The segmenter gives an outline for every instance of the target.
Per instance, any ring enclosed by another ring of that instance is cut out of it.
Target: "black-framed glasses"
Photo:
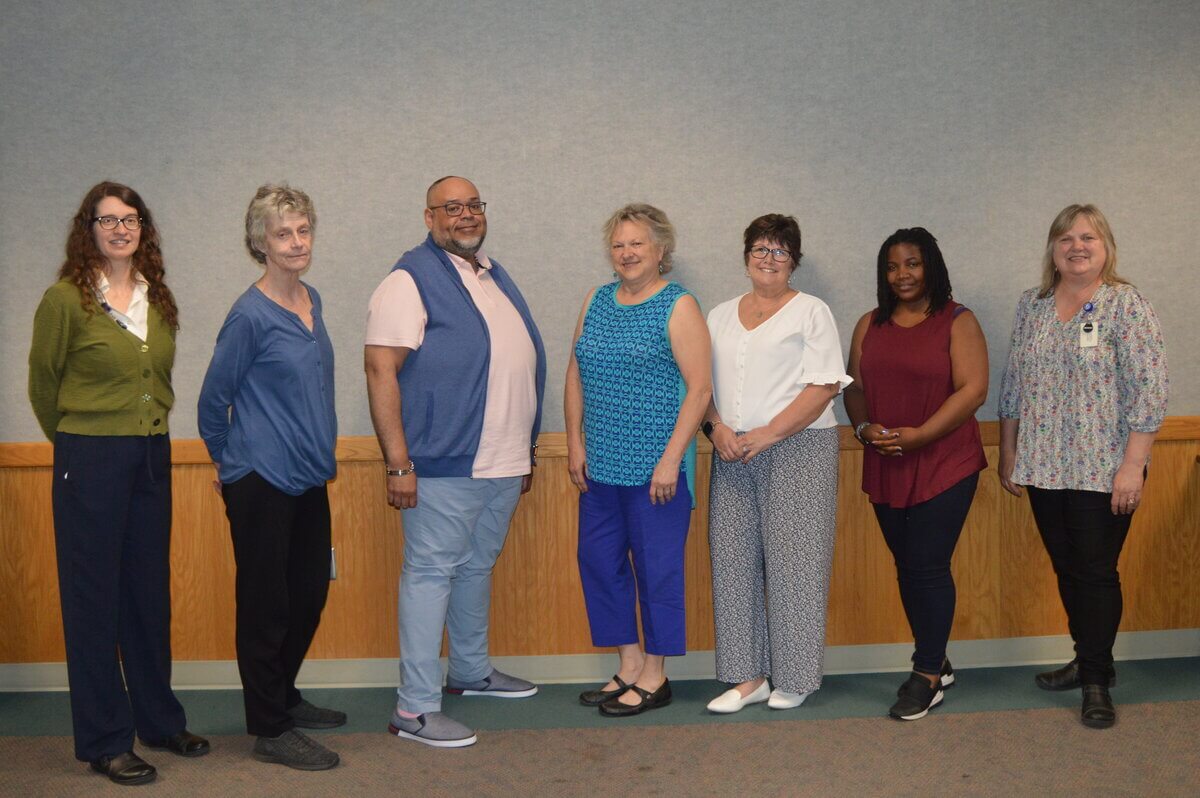
[[[91,220],[105,230],[113,230],[121,223],[127,230],[132,231],[140,229],[143,220],[137,216],[132,215],[124,217],[106,216],[95,217]]]
[[[771,248],[760,246],[749,249],[749,254],[754,258],[758,260],[765,259],[769,253],[773,261],[781,263],[785,262],[791,258],[791,253],[787,250],[779,248]]]
[[[469,209],[473,215],[484,215],[487,203],[479,201],[465,203],[457,202],[451,202],[437,206],[430,206],[429,210],[443,209],[446,214],[451,217],[456,217],[461,215],[465,209]]]

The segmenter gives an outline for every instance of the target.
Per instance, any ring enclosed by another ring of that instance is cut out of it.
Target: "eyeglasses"
[[[131,215],[122,218],[111,216],[94,217],[92,221],[99,224],[100,227],[105,230],[114,230],[119,224],[123,224],[126,230],[133,231],[140,229],[143,220],[139,217]]]
[[[428,209],[433,210],[440,208],[450,217],[456,217],[461,215],[465,209],[469,209],[473,215],[484,215],[487,203],[485,202],[477,201],[468,203],[452,202],[437,206],[432,206]]]
[[[775,262],[785,262],[791,258],[791,253],[785,249],[777,248],[769,248],[760,246],[749,249],[749,254],[754,258],[760,260],[765,259],[769,253]]]

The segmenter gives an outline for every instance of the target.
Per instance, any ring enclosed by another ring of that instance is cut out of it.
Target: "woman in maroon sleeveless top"
[[[949,564],[977,486],[978,473],[987,466],[974,413],[986,399],[988,384],[987,344],[975,316],[953,300],[948,272],[936,240],[925,228],[900,229],[882,244],[877,258],[877,308],[861,317],[853,334],[848,371],[854,382],[843,392],[845,407],[859,441],[863,443],[863,489],[868,495],[896,564],[901,598],[915,641],[912,674],[900,689],[889,716],[902,720],[917,720],[942,701],[942,691],[955,680],[945,652],[954,616],[956,592]]]

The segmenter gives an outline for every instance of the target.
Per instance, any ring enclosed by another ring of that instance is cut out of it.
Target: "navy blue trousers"
[[[915,640],[914,669],[925,674],[938,674],[945,658],[956,607],[956,590],[951,570],[951,560],[977,488],[978,476],[976,472],[927,501],[905,508],[895,508],[882,504],[872,504],[882,532],[895,560],[901,600]]]
[[[691,498],[685,476],[681,472],[675,497],[664,504],[651,504],[648,484],[630,487],[608,485],[587,479],[588,491],[580,494],[578,561],[593,643],[598,648],[638,643],[637,610],[639,603],[646,654],[672,656],[686,654],[684,583],[684,551],[691,513]]]
[[[135,733],[143,739],[160,740],[185,729],[185,712],[171,690],[169,543],[171,520],[171,476],[169,436],[85,436],[59,432],[55,439],[52,495],[58,570],[76,757],[86,762],[132,750]]]

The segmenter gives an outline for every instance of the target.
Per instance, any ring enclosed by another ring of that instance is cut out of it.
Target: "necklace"
[[[770,300],[764,307],[756,294],[751,294],[752,299],[750,311],[752,312],[756,320],[760,320],[769,313],[773,314],[791,297],[786,293]]]

